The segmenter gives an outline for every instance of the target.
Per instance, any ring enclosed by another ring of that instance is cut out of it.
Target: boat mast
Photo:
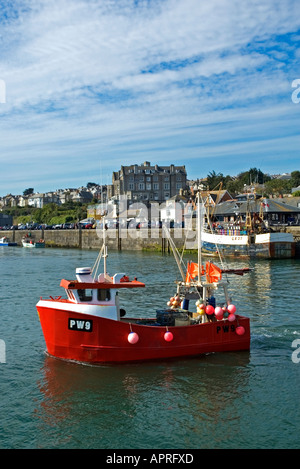
[[[198,251],[198,279],[199,283],[201,283],[201,279],[202,261],[201,242],[201,222],[200,218],[202,214],[202,212],[200,208],[200,193],[198,190],[197,199],[198,197],[197,212],[197,235],[198,247],[197,245]]]
[[[105,217],[103,217],[103,253],[104,271],[104,276],[106,277],[107,272],[106,265],[106,259],[108,255],[107,252],[106,240],[105,223]]]

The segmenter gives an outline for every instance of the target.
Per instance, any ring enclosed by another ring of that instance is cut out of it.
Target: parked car
[[[42,230],[42,229],[46,230],[48,229],[52,229],[52,225],[42,224],[40,224],[36,229]]]
[[[106,223],[106,229],[114,229],[118,228],[119,224],[118,221],[114,220],[108,220]]]
[[[74,229],[75,225],[72,223],[67,223],[63,224],[63,229]]]
[[[55,226],[54,224],[52,228],[55,229],[62,229],[63,225],[64,224],[56,224]]]

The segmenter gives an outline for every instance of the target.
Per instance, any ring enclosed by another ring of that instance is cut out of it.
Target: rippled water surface
[[[230,276],[230,290],[239,312],[251,317],[251,351],[209,355],[196,358],[138,364],[92,367],[65,362],[48,357],[45,353],[45,345],[35,306],[41,296],[45,298],[62,294],[59,285],[61,278],[73,279],[76,267],[93,266],[98,253],[94,251],[51,249],[29,250],[4,246],[0,250],[0,280],[1,312],[0,337],[6,347],[6,363],[0,363],[1,391],[0,416],[0,448],[59,448],[150,449],[243,448],[300,448],[299,428],[300,420],[299,404],[300,364],[292,360],[293,340],[300,339],[299,296],[300,260],[245,262],[231,262],[230,266],[244,267],[250,265],[254,271],[244,276]],[[174,280],[179,277],[174,258],[155,253],[113,252],[108,257],[108,270],[124,272],[146,283],[146,289],[120,294],[126,310],[135,315],[153,316],[156,309],[163,307],[175,290]]]

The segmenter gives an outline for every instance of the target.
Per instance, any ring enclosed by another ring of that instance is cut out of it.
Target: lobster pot
[[[184,325],[188,325],[189,323],[189,318],[188,314],[185,313],[172,310],[157,310],[156,315],[156,320],[159,325],[166,326]]]
[[[157,310],[156,313],[156,320],[158,324],[165,326],[174,326],[175,324],[175,318],[174,311],[172,310]]]
[[[186,326],[190,324],[190,319],[188,315],[186,314],[182,314],[182,313],[175,317],[175,326]]]

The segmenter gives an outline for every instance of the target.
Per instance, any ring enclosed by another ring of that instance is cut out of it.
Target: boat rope
[[[96,260],[94,265],[92,269],[92,273],[93,273],[95,269],[94,277],[93,277],[95,280],[97,273],[97,271],[99,267],[99,265],[101,261],[102,255],[104,248],[104,244],[103,244],[99,252]]]
[[[185,280],[185,274],[182,268],[182,264],[185,266],[181,256],[180,257],[179,252],[172,238],[168,229],[165,225],[163,225],[163,229],[166,234],[167,237],[171,246],[175,259],[181,274],[183,281]]]

